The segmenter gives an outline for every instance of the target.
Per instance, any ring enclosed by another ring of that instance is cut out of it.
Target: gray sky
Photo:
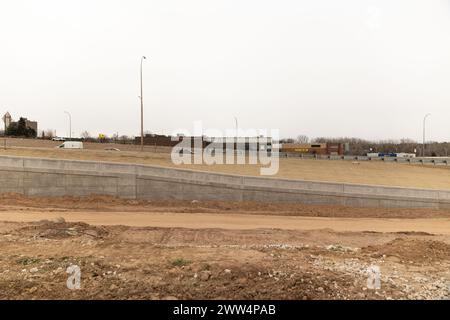
[[[9,111],[16,120],[21,115],[38,121],[40,129],[56,129],[58,135],[68,135],[66,109],[72,113],[74,135],[86,130],[95,133],[138,135],[139,131],[139,64],[141,55],[148,55],[144,67],[145,129],[159,133],[170,133],[177,128],[192,128],[194,120],[202,120],[204,127],[226,130],[234,127],[234,116],[238,116],[240,128],[279,129],[282,137],[304,134],[311,136],[352,136],[370,139],[397,139],[405,137],[421,140],[423,115],[430,111],[428,138],[435,140],[450,140],[450,8],[448,0],[402,0],[388,1],[350,0],[279,1],[249,0],[176,0],[142,1],[86,0],[72,1],[50,0],[1,0],[0,5],[0,113]]]

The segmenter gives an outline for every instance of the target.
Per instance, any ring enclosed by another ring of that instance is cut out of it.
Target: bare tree
[[[279,140],[279,143],[293,143],[295,142],[294,139],[290,138],[283,138]]]
[[[305,144],[309,142],[309,137],[305,135],[298,135],[297,138],[296,143],[303,144]]]
[[[47,129],[42,131],[43,137],[44,138],[52,139],[55,136],[54,132],[56,132],[52,129]]]
[[[130,136],[124,135],[122,135],[119,137],[117,142],[125,144],[129,143],[130,144],[132,143],[134,139],[129,137]]]
[[[90,138],[91,138],[91,137],[89,132],[85,130],[86,131],[84,131],[81,133],[81,137],[85,140],[86,140]]]

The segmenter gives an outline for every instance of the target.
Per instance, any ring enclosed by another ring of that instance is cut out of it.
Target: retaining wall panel
[[[450,208],[450,191],[360,185],[255,177],[245,177],[232,175],[129,164],[98,162],[0,156],[0,192],[15,192],[33,195],[74,195],[105,194],[128,198],[150,199],[213,200],[273,202],[300,202],[312,204],[340,204],[354,206],[379,207],[405,207]]]

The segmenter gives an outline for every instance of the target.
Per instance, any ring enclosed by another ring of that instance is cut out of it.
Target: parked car
[[[53,136],[52,141],[65,141],[65,139],[61,137],[54,137]]]

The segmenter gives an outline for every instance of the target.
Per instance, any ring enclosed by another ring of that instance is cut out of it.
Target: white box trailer
[[[374,158],[375,158],[379,157],[379,153],[367,153],[367,157]]]
[[[396,157],[401,158],[414,158],[417,156],[413,153],[396,153]]]
[[[414,158],[417,156],[413,153],[367,153],[367,157],[373,158],[382,157],[387,157],[404,158]]]
[[[57,148],[72,149],[83,149],[83,142],[77,141],[65,141],[65,142],[58,146],[57,147]]]

